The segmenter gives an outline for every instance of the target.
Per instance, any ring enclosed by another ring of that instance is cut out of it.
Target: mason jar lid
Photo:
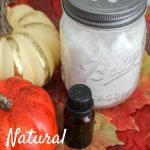
[[[105,29],[118,28],[126,26],[133,23],[143,16],[147,8],[147,0],[62,0],[63,9],[71,18],[80,23],[91,27],[101,28]]]

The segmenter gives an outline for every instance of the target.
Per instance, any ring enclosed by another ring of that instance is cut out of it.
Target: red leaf
[[[85,149],[88,150],[107,150],[105,149],[109,146],[118,145],[123,145],[124,143],[118,140],[117,136],[116,135],[116,129],[114,125],[110,123],[110,118],[107,117],[101,114],[97,113],[95,115],[95,123],[94,127],[93,142]],[[72,148],[70,148],[65,145],[57,145],[59,146],[55,149],[58,150],[72,150]]]
[[[130,116],[138,110],[136,109],[141,109],[143,107],[148,104],[150,104],[150,99],[146,98],[142,90],[138,87],[137,89],[131,97],[124,103],[116,107],[110,109],[104,110],[98,110],[98,112],[102,112],[103,114],[112,118],[112,123],[116,126],[118,131],[126,131],[127,129],[131,129],[138,130],[138,128],[135,122],[134,118],[133,118]]]
[[[116,125],[118,131],[124,131],[128,129],[138,130],[136,131],[140,130],[139,129],[135,122],[134,117],[133,119],[130,115],[129,117],[125,117],[120,121],[121,120],[117,118],[113,118],[115,119],[111,122],[115,125]]]
[[[54,104],[56,111],[57,118],[57,122],[59,129],[60,136],[63,132],[63,115],[64,105],[67,98],[67,91],[63,82],[61,78],[61,72],[60,65],[55,71],[53,77],[49,83],[44,88],[50,95],[54,103]]]
[[[131,131],[122,132],[118,132],[118,136],[120,140],[124,142],[126,144],[123,146],[117,146],[108,148],[108,150],[150,150],[150,106],[146,106],[139,111],[133,116],[136,121],[137,126],[138,125],[140,132],[133,131],[129,130]]]
[[[146,16],[147,24],[147,38],[146,49],[150,55],[150,8],[149,6],[148,11]]]
[[[51,0],[51,6],[55,12],[58,17],[60,18],[62,13],[61,0]]]

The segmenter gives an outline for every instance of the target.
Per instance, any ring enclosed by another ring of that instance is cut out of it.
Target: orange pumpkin
[[[41,144],[30,144],[28,143],[24,144],[20,144],[16,143],[15,147],[11,147],[11,143],[9,148],[6,147],[6,142],[8,139],[8,134],[11,127],[14,133],[18,127],[22,130],[17,138],[19,138],[20,135],[24,134],[27,139],[29,136],[26,132],[30,131],[32,129],[36,132],[38,136],[42,135],[44,137],[46,133],[51,137],[54,137],[57,133],[57,129],[55,113],[54,107],[50,98],[48,94],[42,89],[40,87],[34,86],[29,82],[22,79],[13,77],[13,78],[8,79],[6,80],[0,81],[0,150],[52,150],[56,149],[54,144],[49,144],[45,143]],[[35,137],[31,137],[32,140]]]

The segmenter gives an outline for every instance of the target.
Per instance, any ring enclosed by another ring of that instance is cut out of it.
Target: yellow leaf
[[[112,146],[119,145],[123,145],[123,142],[119,141],[116,134],[116,127],[111,123],[111,119],[99,113],[96,113],[95,117],[95,121],[94,134],[93,141],[91,145],[85,149],[83,150],[106,150],[107,147]],[[57,150],[72,150],[72,149],[64,145],[58,145],[56,149]]]
[[[112,146],[119,145],[123,145],[123,142],[119,141],[116,134],[116,128],[111,122],[111,118],[105,116],[99,113],[96,113],[95,120],[96,121],[94,131],[93,143],[91,145],[87,150],[106,150],[107,147]]]
[[[150,57],[146,52],[144,55],[144,60],[142,66],[141,80],[142,84],[144,81],[145,83],[148,82],[146,83],[150,82]]]

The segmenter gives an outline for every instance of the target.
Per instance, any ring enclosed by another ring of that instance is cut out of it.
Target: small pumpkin
[[[52,144],[48,145],[47,143],[39,144],[30,144],[28,143],[24,144],[20,144],[16,143],[15,147],[11,147],[11,143],[9,144],[10,148],[6,147],[6,143],[8,136],[8,134],[11,127],[13,129],[13,133],[15,133],[16,129],[19,128],[21,129],[21,133],[19,135],[25,134],[27,132],[31,129],[32,129],[37,132],[38,136],[42,135],[44,137],[46,133],[50,136],[53,137],[57,134],[57,129],[55,113],[54,107],[50,98],[48,94],[42,89],[40,87],[34,86],[31,83],[20,78],[18,78],[14,77],[9,79],[1,81],[0,82],[0,150],[50,150],[54,150],[56,145]],[[29,135],[26,134],[27,139]],[[18,136],[16,141],[18,141]]]
[[[0,80],[5,79],[14,76],[18,76],[22,77],[36,85],[42,86],[46,84],[53,74],[55,67],[59,64],[60,60],[60,49],[59,36],[58,32],[53,24],[50,20],[45,14],[40,11],[35,10],[29,6],[24,4],[18,5],[15,6],[6,10],[6,6],[9,0],[0,0],[0,58]]]

